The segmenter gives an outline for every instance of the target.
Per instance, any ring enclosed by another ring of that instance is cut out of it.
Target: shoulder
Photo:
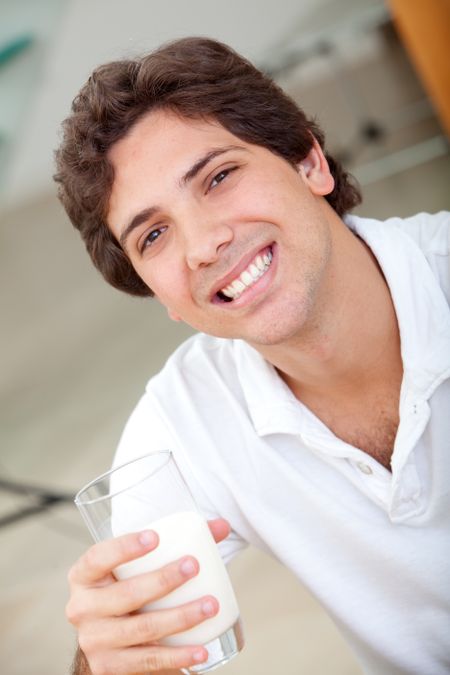
[[[236,388],[235,341],[197,334],[181,344],[169,358],[161,371],[151,378],[146,385],[145,392],[132,412],[124,429],[116,456],[116,462],[130,459],[130,454],[136,457],[147,452],[166,448],[174,443],[175,422],[186,418],[187,411],[191,412],[192,420],[206,408],[212,397],[216,399],[220,391]]]
[[[405,219],[395,218],[386,221],[387,226],[394,226],[414,242],[423,254],[447,301],[450,305],[450,212],[442,211],[435,214],[421,213]]]
[[[345,221],[349,228],[361,235],[374,249],[380,243],[379,250],[386,254],[389,250],[391,257],[399,256],[409,260],[411,265],[419,260],[418,256],[425,260],[447,299],[450,302],[450,212],[442,211],[435,214],[421,213],[405,218],[393,217],[383,221],[350,215],[345,217]]]
[[[367,232],[371,230],[376,231],[388,237],[390,232],[402,232],[416,243],[425,255],[431,254],[448,256],[450,251],[450,211],[441,211],[434,214],[422,212],[406,218],[392,217],[383,221],[351,215],[345,217],[345,221],[352,230]]]
[[[450,252],[450,212],[442,211],[435,214],[431,214],[423,212],[407,218],[392,218],[385,221],[386,226],[392,226],[399,229],[412,238],[425,254],[448,256]]]
[[[236,340],[219,338],[200,333],[190,338],[178,347],[169,358],[161,371],[148,382],[146,390],[156,392],[160,395],[165,388],[176,386],[178,391],[187,380],[191,388],[207,386],[214,380],[233,380],[236,375]]]

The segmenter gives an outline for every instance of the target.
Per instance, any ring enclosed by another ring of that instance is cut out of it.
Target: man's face
[[[310,316],[326,267],[330,250],[330,233],[322,196],[332,189],[332,178],[318,178],[310,167],[318,160],[315,156],[296,167],[262,147],[244,142],[216,123],[182,118],[166,111],[155,111],[142,118],[124,138],[113,146],[109,154],[115,174],[108,214],[109,227],[122,245],[137,273],[152,290],[174,319],[181,319],[196,329],[216,336],[241,338],[256,346],[279,344],[299,334]]]

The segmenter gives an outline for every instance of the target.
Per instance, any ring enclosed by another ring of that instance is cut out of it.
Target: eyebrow
[[[152,206],[145,209],[136,214],[125,228],[121,234],[119,240],[119,242],[122,248],[125,248],[126,241],[132,231],[148,220],[150,218],[160,209],[156,206]]]
[[[185,186],[196,177],[201,170],[210,162],[215,158],[223,154],[232,150],[245,150],[245,148],[234,145],[213,149],[197,160],[181,178],[179,181],[180,186]],[[126,242],[131,232],[144,223],[161,209],[157,206],[152,206],[142,210],[135,215],[124,229],[119,238],[120,245],[125,248]]]
[[[180,183],[182,186],[187,185],[190,181],[194,179],[197,174],[211,161],[217,157],[229,151],[234,150],[244,150],[246,149],[239,146],[233,145],[229,146],[213,149],[207,153],[194,163],[194,164],[182,177]]]

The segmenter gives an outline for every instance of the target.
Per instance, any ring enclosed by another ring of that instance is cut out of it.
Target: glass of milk
[[[95,541],[99,541],[145,529],[152,529],[159,534],[159,544],[156,549],[133,561],[124,564],[115,569],[116,578],[123,579],[157,569],[185,555],[193,555],[198,561],[200,570],[198,574],[164,597],[143,607],[141,611],[145,611],[175,607],[207,595],[216,596],[220,608],[217,615],[188,630],[159,640],[163,645],[176,646],[203,644],[209,652],[208,661],[183,671],[187,673],[205,673],[226,663],[243,649],[243,640],[237,601],[223,561],[204,517],[199,513],[194,500],[176,464],[171,451],[160,451],[146,455],[114,468],[89,483],[76,495],[75,502]]]

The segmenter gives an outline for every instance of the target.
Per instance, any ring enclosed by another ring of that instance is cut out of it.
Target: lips
[[[246,290],[252,286],[266,273],[270,266],[273,258],[272,247],[270,244],[254,254],[245,257],[238,266],[221,281],[213,295],[213,301],[217,299],[222,302],[230,302],[240,297]]]

